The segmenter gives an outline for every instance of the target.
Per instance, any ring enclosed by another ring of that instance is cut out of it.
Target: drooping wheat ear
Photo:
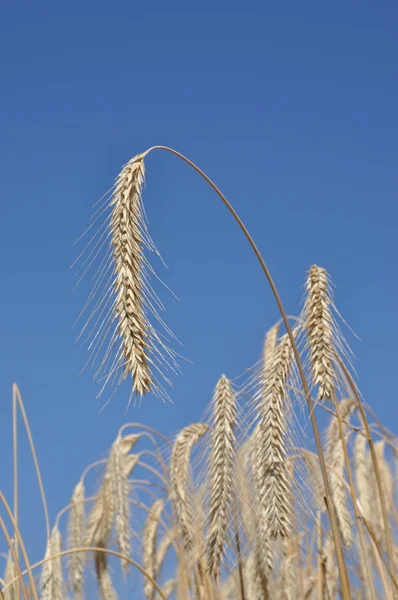
[[[290,493],[286,467],[286,444],[287,432],[286,415],[287,411],[286,390],[286,384],[292,361],[292,352],[291,343],[288,335],[284,335],[275,349],[272,362],[268,371],[264,371],[261,380],[261,394],[257,408],[260,418],[256,433],[257,438],[254,449],[254,470],[257,481],[258,502],[264,512],[263,517],[260,521],[264,537],[275,538],[279,536],[284,537],[289,534],[290,508]]]
[[[164,506],[164,502],[162,499],[158,499],[153,504],[146,520],[143,535],[143,566],[147,573],[154,579],[156,579],[158,573],[157,554],[156,548],[157,544],[157,535],[159,526],[159,522]],[[152,600],[155,596],[155,589],[149,579],[145,577],[144,586],[144,592],[147,599]]]
[[[158,571],[159,572],[162,566],[168,552],[173,542],[175,537],[175,533],[173,529],[168,530],[160,540],[156,553],[157,553],[156,559],[156,563]]]
[[[322,479],[319,462],[318,458],[311,453],[306,451],[303,452],[303,457],[306,467],[308,475],[308,486],[311,491],[315,508],[323,512],[326,510],[325,499],[324,501],[325,495],[324,484]]]
[[[191,550],[194,540],[194,532],[192,506],[192,500],[190,492],[190,457],[193,446],[207,431],[208,427],[200,422],[189,426],[182,430],[178,435],[174,444],[171,458],[170,473],[170,496],[174,504],[175,514],[178,528],[185,550]]]
[[[225,548],[228,520],[228,515],[233,494],[233,485],[235,469],[235,437],[234,428],[236,424],[237,412],[235,395],[230,380],[223,374],[216,385],[212,403],[212,409],[214,425],[212,432],[210,459],[210,495],[209,518],[209,532],[206,545],[208,569],[211,575],[218,576],[220,563]]]
[[[126,450],[128,453],[129,445],[122,436],[118,436],[113,445],[110,452],[108,466],[111,483],[112,506],[114,507],[114,517],[116,537],[116,542],[120,553],[126,556],[130,556],[131,550],[130,521],[129,484],[126,475]],[[122,563],[125,570],[128,570],[129,563],[125,561]]]
[[[326,463],[330,467],[329,476],[332,495],[336,510],[339,525],[343,542],[347,547],[351,547],[353,538],[352,521],[347,501],[347,492],[344,479],[345,467],[345,461],[342,443],[340,436],[337,417],[333,417],[328,428],[326,441],[325,456]],[[339,411],[341,418],[347,420],[354,410],[356,406],[355,400],[349,398],[341,401],[339,405]]]
[[[85,517],[85,494],[84,485],[81,480],[75,487],[72,495],[71,506],[69,513],[68,534],[68,549],[74,549],[83,547],[84,543]],[[69,565],[69,577],[70,585],[76,600],[82,599],[83,593],[83,575],[85,558],[83,552],[74,552],[69,555],[68,567]]]
[[[363,515],[367,520],[371,520],[371,499],[368,468],[369,462],[367,447],[367,441],[365,437],[359,433],[355,437],[354,452],[354,457],[355,475],[358,498]]]
[[[124,356],[123,379],[130,373],[133,380],[133,391],[140,395],[144,395],[152,389],[153,376],[149,365],[148,346],[150,334],[144,308],[143,286],[145,282],[143,246],[145,239],[146,228],[142,205],[141,194],[145,176],[144,155],[137,155],[125,165],[118,177],[112,203],[113,208],[111,224],[112,230],[112,239],[116,278],[115,285],[117,296],[114,309],[118,319],[119,335],[122,341],[121,350]]]
[[[334,368],[334,360],[335,348],[333,332],[333,319],[331,311],[332,301],[327,271],[323,268],[313,265],[310,270],[306,285],[307,294],[304,307],[305,328],[307,336],[307,343],[309,350],[313,384],[318,386],[317,399],[331,401],[336,381],[336,374]]]
[[[4,600],[17,600],[17,592],[14,581],[17,575],[14,563],[12,559],[11,551],[7,556],[7,560],[5,568],[4,577],[4,582],[8,589],[4,592]]]
[[[63,600],[64,596],[63,583],[62,562],[60,556],[51,560],[46,561],[43,566],[41,576],[41,600]],[[58,527],[55,526],[52,531],[50,539],[48,541],[46,550],[45,559],[55,555],[61,552],[61,536]]]

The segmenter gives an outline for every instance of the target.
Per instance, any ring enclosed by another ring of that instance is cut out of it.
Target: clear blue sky
[[[397,2],[329,3],[206,2],[43,2],[4,2],[0,11],[0,123],[1,272],[0,368],[2,488],[11,493],[11,383],[17,381],[21,389],[35,438],[52,516],[64,505],[84,466],[104,453],[125,418],[142,421],[168,433],[200,418],[222,371],[233,378],[257,360],[265,331],[278,317],[277,309],[256,260],[234,222],[213,193],[187,167],[168,155],[154,154],[148,161],[145,199],[152,234],[171,270],[159,272],[181,301],[166,296],[168,322],[184,344],[184,354],[194,362],[183,364],[183,375],[174,379],[173,406],[151,398],[125,416],[128,386],[122,387],[104,413],[89,371],[77,377],[86,357],[77,353],[72,327],[85,295],[68,298],[75,282],[69,268],[76,255],[72,244],[88,224],[93,203],[109,187],[124,161],[153,144],[168,144],[187,154],[211,175],[238,210],[264,254],[289,313],[297,314],[306,270],[314,262],[327,268],[336,282],[336,301],[346,320],[363,340],[360,344],[346,331],[358,358],[356,366],[365,398],[393,430],[398,413],[395,390],[398,355],[397,267],[398,7]],[[32,464],[23,442],[21,469],[25,497],[23,525],[28,541],[42,539],[42,522],[28,518],[28,509],[40,514]]]

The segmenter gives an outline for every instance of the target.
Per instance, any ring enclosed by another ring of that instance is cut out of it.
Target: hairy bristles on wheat
[[[228,514],[233,496],[233,487],[235,463],[235,437],[234,428],[236,423],[237,413],[235,396],[230,380],[223,374],[216,385],[212,403],[212,408],[214,424],[211,438],[210,467],[209,475],[210,481],[209,530],[207,541],[207,561],[210,574],[218,576],[220,561],[225,549],[228,520]]]
[[[189,493],[190,473],[189,469],[191,452],[194,445],[205,434],[208,428],[205,424],[197,423],[184,428],[178,435],[175,441],[172,452],[170,470],[170,496],[173,501],[177,524],[185,549],[189,550],[192,546],[194,541],[194,530],[192,508],[192,500]]]
[[[157,546],[157,536],[160,518],[164,507],[164,503],[162,499],[158,499],[152,506],[145,523],[143,538],[143,565],[145,570],[152,578],[156,580],[158,570],[156,546]],[[155,589],[149,579],[145,577],[144,586],[144,592],[147,600],[153,600],[155,593]]]
[[[345,467],[345,460],[342,442],[340,436],[337,418],[333,417],[328,428],[327,435],[325,453],[325,458],[327,465],[331,468],[329,472],[330,485],[335,506],[339,525],[343,542],[347,547],[351,547],[353,538],[352,521],[347,500],[347,492],[344,479]],[[356,408],[356,401],[349,398],[341,401],[339,405],[339,411],[341,418],[347,420]]]
[[[307,294],[304,307],[304,324],[307,336],[307,344],[309,349],[312,378],[314,385],[318,385],[318,400],[331,400],[336,381],[336,375],[334,367],[334,358],[335,348],[333,336],[333,318],[331,312],[332,301],[329,286],[328,274],[325,269],[313,265],[310,270],[306,285]]]
[[[258,501],[264,513],[260,521],[264,536],[275,538],[279,536],[286,537],[289,531],[290,511],[290,494],[285,460],[286,456],[286,442],[287,430],[286,415],[289,410],[286,395],[286,384],[292,361],[292,351],[290,339],[286,333],[281,339],[279,345],[275,348],[272,361],[268,369],[263,370],[260,382],[260,396],[257,408],[259,417],[254,448],[254,469],[257,486]]]
[[[68,533],[68,549],[74,549],[83,547],[84,543],[85,517],[85,504],[84,506],[85,494],[84,485],[81,480],[74,489],[72,497],[71,506],[69,514]],[[83,586],[84,553],[80,552],[74,552],[69,555],[69,581],[76,600],[82,599]]]

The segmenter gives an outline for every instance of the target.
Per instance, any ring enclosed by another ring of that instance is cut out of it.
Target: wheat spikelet
[[[14,563],[12,559],[11,551],[7,554],[7,559],[4,574],[4,584],[9,587],[7,589],[4,593],[4,600],[17,600],[17,591],[15,585],[16,584],[11,582],[13,582],[17,575]]]
[[[338,573],[334,558],[335,554],[334,549],[334,543],[331,535],[328,535],[323,549],[317,549],[322,552],[323,562],[325,563],[326,581],[326,587],[329,599],[333,599],[336,598],[337,587]]]
[[[235,437],[234,430],[237,414],[235,397],[230,380],[223,374],[216,385],[213,400],[213,411],[214,427],[212,433],[210,461],[210,496],[209,519],[209,533],[206,545],[208,567],[210,574],[218,576],[220,561],[223,554],[227,528],[229,506],[232,498],[235,457]]]
[[[318,400],[331,400],[335,388],[336,374],[333,366],[335,350],[333,340],[333,320],[331,312],[332,301],[329,289],[328,275],[325,269],[312,265],[306,284],[307,296],[305,301],[304,310],[305,327],[307,336],[307,342],[309,349],[313,383],[318,386]]]
[[[120,435],[115,441],[112,447],[109,458],[108,467],[111,483],[111,495],[112,497],[111,504],[114,509],[114,517],[116,537],[116,541],[120,552],[125,556],[130,556],[131,550],[130,525],[130,506],[128,497],[129,493],[129,487],[128,480],[126,476],[126,451],[129,447]],[[125,570],[128,570],[129,563],[124,560],[123,565]]]
[[[330,485],[335,506],[339,525],[343,541],[347,547],[351,547],[353,537],[351,517],[347,501],[347,492],[344,484],[345,462],[344,453],[339,431],[337,418],[333,417],[328,428],[327,435],[325,453],[325,458],[327,465],[331,468],[329,472]],[[339,407],[339,412],[342,419],[347,419],[356,407],[355,401],[349,398],[340,402]]]
[[[164,502],[162,499],[158,499],[152,506],[145,523],[143,538],[143,566],[147,573],[154,579],[156,579],[158,572],[157,555],[156,548],[157,536],[159,524],[159,520],[164,507]],[[148,600],[153,600],[155,593],[155,589],[149,579],[145,577],[144,586],[144,592]]]
[[[192,547],[194,537],[193,534],[193,520],[191,500],[188,493],[189,483],[190,479],[189,474],[190,455],[194,444],[205,434],[208,429],[206,425],[199,423],[188,426],[183,429],[178,435],[174,444],[171,458],[170,473],[170,496],[173,501],[177,523],[185,549],[188,550]]]
[[[158,547],[156,551],[157,556],[156,557],[156,563],[158,571],[159,572],[162,566],[166,556],[173,542],[174,538],[174,532],[175,531],[171,530],[167,532],[161,539]]]
[[[68,548],[70,549],[83,547],[84,541],[85,517],[85,504],[84,506],[85,494],[84,485],[81,480],[74,489],[71,504],[71,508],[69,513],[68,534]],[[83,575],[85,558],[83,553],[79,552],[75,552],[69,555],[69,576],[70,584],[76,600],[80,600],[82,597]]]
[[[40,586],[41,588],[41,600],[63,600],[63,579],[61,558],[59,557],[45,562],[42,569]],[[45,556],[45,560],[61,552],[61,535],[56,525],[52,530],[50,539],[48,541]]]
[[[365,437],[359,433],[355,437],[354,454],[355,478],[359,504],[364,517],[369,520],[371,518],[370,505],[371,500],[369,491],[368,462],[367,441]]]
[[[263,535],[275,538],[279,535],[283,537],[288,535],[290,513],[289,490],[285,459],[286,455],[286,409],[284,405],[286,383],[291,365],[292,353],[291,343],[288,336],[284,335],[274,352],[272,363],[261,379],[261,396],[258,408],[260,419],[256,432],[256,439],[254,455],[254,465],[257,482],[258,501],[264,512],[264,516],[261,520],[260,525],[263,530]]]

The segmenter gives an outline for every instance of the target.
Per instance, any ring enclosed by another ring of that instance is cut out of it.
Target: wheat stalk
[[[304,307],[305,328],[307,336],[307,343],[310,353],[311,370],[313,383],[318,386],[318,400],[331,400],[336,381],[336,375],[333,364],[335,349],[333,339],[333,318],[331,312],[332,301],[329,287],[328,274],[324,268],[313,265],[310,270],[306,285],[307,294]]]
[[[193,530],[193,520],[191,500],[188,493],[189,479],[189,468],[191,451],[195,443],[205,434],[208,428],[205,424],[197,423],[184,428],[178,435],[174,444],[171,458],[170,473],[170,496],[174,503],[175,512],[178,526],[185,549],[188,550],[192,547],[194,539]]]
[[[145,523],[143,538],[143,565],[147,573],[154,579],[156,579],[158,571],[157,555],[156,546],[159,521],[164,507],[164,503],[163,499],[158,499],[152,506]],[[145,578],[144,587],[144,592],[148,600],[153,600],[155,593],[155,589],[151,582],[148,578]]]
[[[209,478],[210,482],[209,531],[206,546],[208,567],[210,574],[217,576],[226,541],[229,507],[232,497],[233,483],[235,468],[235,439],[234,428],[236,423],[237,413],[235,396],[230,380],[223,374],[216,385],[212,405],[214,424],[211,441],[210,466]]]

